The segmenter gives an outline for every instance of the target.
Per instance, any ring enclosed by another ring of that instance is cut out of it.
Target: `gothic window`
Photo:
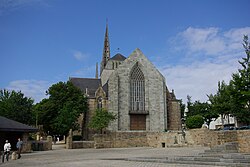
[[[100,109],[102,108],[102,97],[98,97],[97,102],[97,108]]]
[[[144,111],[145,109],[145,84],[144,75],[140,68],[139,69],[138,62],[133,68],[131,73],[130,80],[130,110],[133,111]]]

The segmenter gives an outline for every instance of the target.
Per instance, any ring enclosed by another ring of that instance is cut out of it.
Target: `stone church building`
[[[180,101],[176,99],[174,92],[168,90],[164,76],[157,69],[138,48],[134,50],[132,54],[127,57],[127,58],[119,53],[110,58],[110,47],[108,31],[108,25],[106,27],[103,52],[100,70],[100,75],[98,75],[98,66],[96,70],[96,78],[80,78],[70,77],[70,81],[84,92],[88,98],[89,109],[82,118],[83,120],[82,130],[84,138],[87,139],[91,138],[92,132],[87,126],[94,112],[98,108],[105,108],[109,112],[111,112],[117,115],[117,119],[109,125],[108,130],[115,132],[118,131],[137,131],[160,132],[171,130],[181,130],[181,124]]]

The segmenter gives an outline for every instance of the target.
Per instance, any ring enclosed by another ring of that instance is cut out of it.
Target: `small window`
[[[100,109],[102,108],[102,97],[99,97],[97,100],[97,108]]]

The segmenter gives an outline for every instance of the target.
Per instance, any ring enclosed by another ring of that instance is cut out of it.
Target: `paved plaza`
[[[180,164],[157,162],[157,159],[163,159],[167,157],[169,158],[177,156],[194,156],[200,153],[204,152],[204,150],[209,148],[201,147],[194,147],[172,148],[122,148],[98,149],[65,149],[63,145],[53,145],[53,150],[49,151],[44,151],[22,154],[21,159],[15,160],[9,160],[9,162],[1,163],[0,166],[3,167],[67,167],[129,167],[161,167],[165,166],[170,167],[208,167],[213,165],[208,165]],[[143,161],[142,159],[147,159],[147,161]]]

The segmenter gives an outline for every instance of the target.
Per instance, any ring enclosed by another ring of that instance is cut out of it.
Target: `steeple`
[[[103,54],[102,58],[101,67],[100,74],[101,74],[107,63],[110,58],[110,46],[109,42],[108,29],[108,23],[106,20],[106,29],[104,43]]]
[[[98,79],[98,63],[96,63],[96,73],[95,78]]]

